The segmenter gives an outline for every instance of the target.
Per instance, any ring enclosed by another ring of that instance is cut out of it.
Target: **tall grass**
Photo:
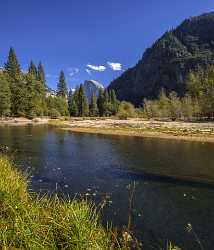
[[[55,195],[51,197],[47,196],[40,197],[35,194],[29,194],[27,190],[28,186],[28,181],[13,165],[9,159],[0,155],[0,248],[5,250],[14,249],[47,250],[52,249],[103,250],[107,250],[119,249],[123,250],[136,249],[142,249],[142,245],[134,238],[127,227],[127,231],[119,232],[115,229],[104,229],[100,223],[99,214],[95,206],[91,203],[85,201],[69,200],[62,200]],[[175,250],[172,244],[168,244],[167,250]]]
[[[64,201],[55,196],[51,198],[45,197],[39,198],[35,195],[29,195],[27,191],[27,180],[14,168],[9,160],[4,157],[0,157],[0,246],[4,249],[12,249],[16,248],[23,249],[90,249],[96,250],[111,249],[113,245],[110,233],[105,230],[99,222],[99,218],[97,214],[96,209],[92,204],[89,204],[84,201]]]

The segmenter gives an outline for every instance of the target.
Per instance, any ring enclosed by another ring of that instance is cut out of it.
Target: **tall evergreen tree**
[[[45,71],[43,66],[41,62],[40,62],[38,66],[37,76],[37,80],[43,83],[44,86],[46,86],[46,82]]]
[[[99,91],[97,102],[97,104],[99,112],[99,116],[103,116],[104,114],[104,110],[105,112],[104,107],[105,100],[104,96],[104,92],[101,88]]]
[[[86,95],[85,94],[83,85],[81,84],[79,89],[78,98],[78,109],[79,113],[78,111],[79,114],[77,115],[82,116],[88,116],[89,112],[89,107]]]
[[[65,76],[63,71],[60,72],[59,81],[57,85],[57,96],[64,98],[66,98],[68,95],[67,85],[66,83]]]
[[[11,112],[11,93],[9,85],[9,83],[6,78],[3,74],[0,74],[0,115],[2,116],[9,115]]]
[[[34,76],[35,80],[37,77],[37,68],[31,59],[30,65],[28,69],[28,73]]]
[[[78,116],[78,90],[75,90],[74,94],[70,89],[69,94],[68,100],[69,110],[70,116],[74,116],[74,117]]]
[[[18,77],[13,85],[12,90],[11,102],[12,104],[11,110],[12,108],[12,113],[16,116],[25,116],[26,114],[27,96],[27,90],[25,81],[24,76],[19,76],[19,79]]]
[[[90,111],[90,116],[97,116],[98,114],[97,99],[96,93],[93,93],[92,98],[91,96]]]
[[[109,94],[110,98],[111,106],[112,104],[112,115],[116,115],[116,114],[118,111],[119,104],[116,97],[115,91],[112,89],[111,89]]]
[[[21,71],[20,65],[19,63],[14,49],[11,47],[9,51],[8,59],[6,64],[5,65],[5,69],[9,76],[14,79],[20,75]]]

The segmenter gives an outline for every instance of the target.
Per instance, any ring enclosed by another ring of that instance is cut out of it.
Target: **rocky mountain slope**
[[[175,29],[167,32],[158,40],[154,44],[152,47],[146,50],[142,58],[135,67],[131,68],[126,71],[109,85],[109,89],[114,89],[117,95],[120,100],[126,100],[138,105],[142,104],[143,98],[156,98],[158,95],[161,88],[165,88],[168,91],[176,91],[181,97],[185,92],[185,80],[190,70],[195,70],[198,66],[205,67],[214,63],[214,12],[205,14],[187,19],[179,26]]]
[[[86,95],[89,101],[93,93],[97,93],[95,94],[98,95],[100,89],[103,89],[104,91],[104,86],[100,83],[94,80],[86,80],[83,85],[84,90]]]

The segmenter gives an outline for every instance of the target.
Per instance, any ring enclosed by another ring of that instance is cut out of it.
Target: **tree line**
[[[75,117],[80,116],[90,116],[94,117],[99,116],[109,116],[116,115],[119,106],[119,102],[116,97],[114,90],[112,90],[108,91],[106,88],[105,90],[101,89],[100,88],[98,96],[94,92],[92,95],[90,100],[88,100],[84,92],[84,88],[82,83],[78,89],[77,87],[73,94],[70,92],[68,100],[69,108],[70,115]]]
[[[19,116],[31,118],[39,116],[49,116],[55,118],[61,116],[107,116],[114,115],[117,113],[119,106],[119,102],[116,97],[114,90],[100,90],[98,96],[94,93],[89,101],[85,94],[84,88],[82,84],[73,92],[68,90],[64,72],[60,71],[57,87],[56,95],[48,94],[49,90],[47,85],[44,68],[41,62],[37,67],[32,60],[30,63],[27,72],[23,72],[22,70],[14,49],[10,48],[7,61],[0,72],[0,116]]]
[[[186,83],[186,95],[179,98],[175,92],[171,92],[167,94],[162,88],[158,100],[144,100],[143,111],[144,116],[150,118],[154,117],[165,118],[169,118],[173,120],[180,119],[192,120],[193,119],[214,119],[214,64],[205,69],[199,68],[194,72],[190,72],[187,78]]]

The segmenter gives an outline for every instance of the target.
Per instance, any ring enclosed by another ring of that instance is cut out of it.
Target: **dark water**
[[[214,249],[214,187],[210,186],[159,178],[145,175],[144,171],[159,174],[201,177],[214,180],[214,144],[194,142],[184,142],[169,140],[124,137],[102,136],[83,134],[74,134],[42,126],[32,127],[0,127],[0,145],[6,145],[15,151],[14,157],[16,162],[21,169],[31,174],[31,189],[38,192],[52,192],[56,191],[72,197],[77,193],[94,200],[98,203],[107,196],[109,200],[107,205],[103,212],[103,221],[110,220],[115,225],[121,227],[127,225],[128,209],[128,185],[136,181],[136,186],[133,215],[133,229],[144,245],[144,250],[151,249],[158,249],[161,245],[165,246],[168,238],[185,250],[195,250],[200,249],[192,233],[188,233],[186,229],[187,223],[191,223],[205,249]]]

